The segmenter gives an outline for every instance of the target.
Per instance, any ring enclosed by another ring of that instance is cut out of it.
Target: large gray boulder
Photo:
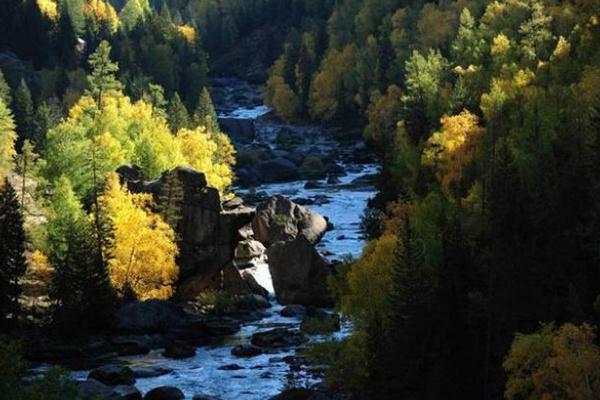
[[[254,141],[256,134],[254,120],[250,119],[236,118],[219,118],[219,124],[222,131],[227,133],[234,143],[239,144],[249,144]]]
[[[284,305],[291,304],[298,304],[306,306],[329,307],[333,305],[334,301],[327,285],[327,278],[331,271],[331,266],[324,257],[320,255],[309,240],[300,234],[294,241],[280,242],[276,243],[268,248],[267,253],[269,268],[271,274],[276,296],[279,303]]]
[[[92,370],[88,375],[88,379],[93,379],[105,385],[111,386],[124,385],[131,385],[135,383],[135,377],[133,371],[129,367],[116,365],[105,365]]]
[[[252,226],[254,233],[256,239],[267,246],[280,241],[290,241],[300,237],[305,238],[310,244],[314,244],[318,243],[327,230],[327,220],[319,214],[295,203],[283,196],[279,195],[272,197],[257,207],[255,216],[252,221]]]
[[[152,389],[143,397],[143,400],[180,400],[184,399],[184,395],[182,391],[175,387],[169,386],[163,386]]]
[[[117,323],[117,327],[120,331],[128,333],[163,333],[175,328],[183,327],[188,321],[188,317],[182,308],[171,302],[158,300],[148,300],[143,302],[134,302],[128,303],[118,309],[116,315]]]
[[[255,168],[255,171],[259,176],[261,182],[282,182],[294,180],[299,177],[299,169],[296,164],[287,159],[280,157],[260,162]]]
[[[138,389],[133,386],[125,385],[120,385],[112,387],[104,384],[94,379],[88,379],[84,381],[78,382],[77,387],[78,391],[77,398],[79,400],[142,400],[142,396]]]

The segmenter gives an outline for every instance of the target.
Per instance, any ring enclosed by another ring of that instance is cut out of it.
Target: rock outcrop
[[[303,236],[299,237],[291,241],[276,243],[267,249],[267,254],[269,267],[277,299],[280,304],[298,304],[308,306],[329,307],[333,305],[333,298],[327,286],[327,278],[331,271],[329,263],[314,247],[312,243]]]
[[[222,131],[227,133],[234,143],[245,145],[250,144],[255,139],[256,133],[253,119],[235,118],[219,118],[219,124]]]
[[[283,196],[278,195],[271,198],[257,207],[255,216],[252,221],[252,225],[255,237],[259,241],[268,246],[280,241],[288,241],[293,240],[300,236],[304,237],[309,243],[314,244],[318,243],[327,230],[327,220],[319,214],[295,203]]]
[[[187,167],[178,167],[163,174],[161,178],[153,181],[145,181],[141,179],[139,168],[131,165],[120,167],[117,172],[133,193],[151,193],[159,205],[164,200],[163,189],[169,177],[175,177],[174,190],[177,194],[171,207],[179,207],[180,218],[176,228],[179,239],[179,256],[177,262],[180,269],[179,278],[182,290],[177,292],[179,300],[191,300],[199,294],[198,290],[215,289],[214,285],[222,283],[216,276],[233,260],[236,247],[243,238],[240,233],[241,228],[249,224],[254,215],[254,209],[240,204],[223,209],[218,190],[209,186],[203,173]]]

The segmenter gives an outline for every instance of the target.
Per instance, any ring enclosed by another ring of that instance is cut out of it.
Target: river
[[[149,355],[122,357],[118,360],[131,366],[155,366],[167,368],[173,371],[163,376],[137,379],[136,386],[143,394],[155,387],[166,385],[177,387],[183,391],[187,399],[200,394],[223,400],[235,399],[262,400],[270,398],[290,386],[309,386],[318,382],[321,378],[310,367],[292,368],[283,357],[294,355],[297,349],[289,349],[250,358],[239,358],[231,354],[232,347],[238,344],[248,343],[253,333],[277,327],[298,327],[301,321],[297,318],[286,318],[279,315],[281,308],[274,299],[272,284],[266,263],[260,261],[252,271],[258,282],[271,292],[271,307],[266,310],[266,316],[258,321],[243,324],[239,332],[214,345],[199,347],[194,357],[181,360],[162,358],[162,350],[151,351]],[[293,199],[300,198],[312,204],[307,206],[327,217],[333,226],[317,247],[330,258],[339,259],[347,255],[358,256],[364,244],[360,231],[360,219],[369,198],[375,194],[375,187],[370,183],[356,184],[357,180],[377,173],[377,167],[372,164],[358,164],[341,157],[338,161],[341,172],[338,181],[330,185],[324,180],[318,181],[314,188],[306,189],[307,180],[303,179],[282,183],[264,183],[252,188],[239,186],[235,192],[241,196],[264,196],[282,194]],[[269,110],[263,103],[258,89],[240,81],[224,80],[218,82],[221,93],[217,108],[220,117],[256,120],[256,137],[253,143],[276,149],[272,134],[284,125],[274,120],[262,120]],[[317,144],[324,151],[337,151],[338,143],[327,137],[314,137],[315,127],[305,127],[294,125],[295,132],[300,132],[311,145]],[[342,338],[350,333],[351,327],[348,322],[343,322],[341,330],[329,336],[312,336],[311,341],[316,341]],[[88,371],[77,371],[72,374],[77,379],[86,379]]]

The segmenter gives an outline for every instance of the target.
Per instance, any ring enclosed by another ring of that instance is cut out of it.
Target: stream
[[[161,356],[162,350],[153,350],[148,355],[119,357],[119,361],[134,367],[147,366],[168,368],[173,371],[163,376],[147,378],[138,378],[135,385],[142,393],[159,386],[174,386],[183,391],[187,400],[199,395],[224,400],[235,399],[258,400],[267,399],[290,387],[306,387],[320,382],[322,376],[318,370],[309,366],[295,366],[289,362],[297,349],[279,350],[249,358],[242,358],[231,355],[231,350],[235,345],[249,343],[252,334],[277,327],[298,328],[302,319],[282,317],[279,312],[283,308],[274,300],[273,287],[267,264],[258,261],[251,270],[257,281],[270,292],[271,307],[266,310],[265,317],[257,321],[244,323],[240,331],[213,345],[199,347],[194,357],[180,360],[168,359]],[[263,183],[253,187],[236,187],[236,194],[244,198],[250,197],[261,198],[276,194],[282,194],[298,202],[303,201],[306,206],[327,217],[334,226],[316,247],[330,259],[340,259],[347,255],[358,257],[364,245],[360,230],[360,219],[369,198],[374,196],[376,189],[367,178],[378,172],[375,164],[360,164],[340,155],[337,161],[340,171],[335,182],[327,182],[327,178],[311,182],[310,188],[305,188],[307,179],[276,183]],[[254,120],[256,135],[252,143],[278,150],[274,137],[284,124],[271,119],[262,119],[270,110],[263,104],[259,90],[241,81],[228,79],[217,82],[222,95],[215,103],[220,118],[230,118]],[[314,135],[318,130],[313,126],[292,125],[293,130],[303,135],[307,146],[318,147],[320,152],[337,151],[341,147],[336,141],[324,135]],[[311,342],[343,338],[351,333],[351,325],[344,321],[340,331],[330,335],[314,335],[309,338]],[[89,371],[77,371],[72,374],[77,379],[85,379]]]

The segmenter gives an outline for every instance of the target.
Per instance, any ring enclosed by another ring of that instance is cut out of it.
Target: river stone
[[[182,391],[175,387],[169,386],[161,386],[163,387],[158,387],[151,390],[143,397],[143,400],[180,400],[184,399],[184,395]]]
[[[121,385],[114,387],[106,385],[94,379],[88,379],[77,383],[77,391],[78,389],[77,398],[79,400],[142,400],[142,395],[134,386]]]
[[[140,391],[136,387],[127,385],[119,385],[113,388],[113,394],[118,396],[119,400],[142,400],[142,395]]]
[[[182,308],[171,302],[160,300],[148,300],[141,302],[131,302],[126,304],[117,310],[116,316],[117,320],[117,326],[120,331],[131,333],[162,333],[174,328],[181,327],[187,323],[187,316]]]
[[[325,260],[305,237],[301,236],[292,241],[276,243],[269,248],[267,252],[269,267],[277,299],[281,305],[300,304],[306,306],[329,307],[333,305],[334,301],[327,284],[327,279],[331,270],[329,263]]]
[[[231,354],[237,357],[252,357],[257,356],[263,353],[263,350],[256,346],[249,344],[243,344],[232,347]]]
[[[251,266],[251,261],[254,259],[260,258],[264,256],[266,250],[263,244],[256,240],[251,239],[247,239],[238,243],[234,254],[237,266],[242,266],[250,264]]]
[[[284,317],[293,317],[300,318],[304,317],[306,313],[306,309],[307,308],[302,305],[296,304],[291,304],[286,306],[280,311],[280,315]]]
[[[170,368],[163,367],[157,366],[141,366],[139,367],[132,367],[133,373],[136,378],[145,378],[156,377],[166,375],[174,371]]]
[[[256,134],[255,127],[253,119],[233,118],[219,118],[219,124],[222,131],[227,133],[234,143],[239,144],[249,144],[254,141]]]
[[[131,385],[135,383],[135,379],[133,371],[129,367],[116,365],[105,365],[92,370],[88,375],[88,379],[93,379],[101,383],[109,386],[126,385]]]
[[[255,216],[252,221],[252,225],[255,236],[259,241],[268,246],[279,241],[289,241],[301,236],[308,240],[312,245],[318,243],[327,230],[327,220],[319,214],[295,203],[283,196],[278,195],[272,197],[257,207]]]
[[[297,179],[299,176],[298,166],[289,160],[284,158],[275,158],[273,159],[260,162],[254,169],[258,175],[261,182],[278,182],[291,181]]]
[[[267,300],[269,296],[269,291],[259,284],[254,277],[249,271],[242,271],[241,273],[242,277],[249,287],[253,294],[261,296]]]
[[[143,343],[133,340],[129,341],[124,341],[117,343],[113,345],[116,351],[119,356],[142,355],[148,354],[150,352],[150,348]]]
[[[180,359],[193,357],[196,353],[196,349],[191,345],[187,343],[180,341],[173,340],[169,340],[166,344],[165,349],[163,356],[167,358]]]
[[[308,340],[302,333],[294,330],[283,328],[275,328],[264,332],[259,332],[252,335],[251,343],[256,346],[267,348],[282,348],[298,346],[304,343]]]

